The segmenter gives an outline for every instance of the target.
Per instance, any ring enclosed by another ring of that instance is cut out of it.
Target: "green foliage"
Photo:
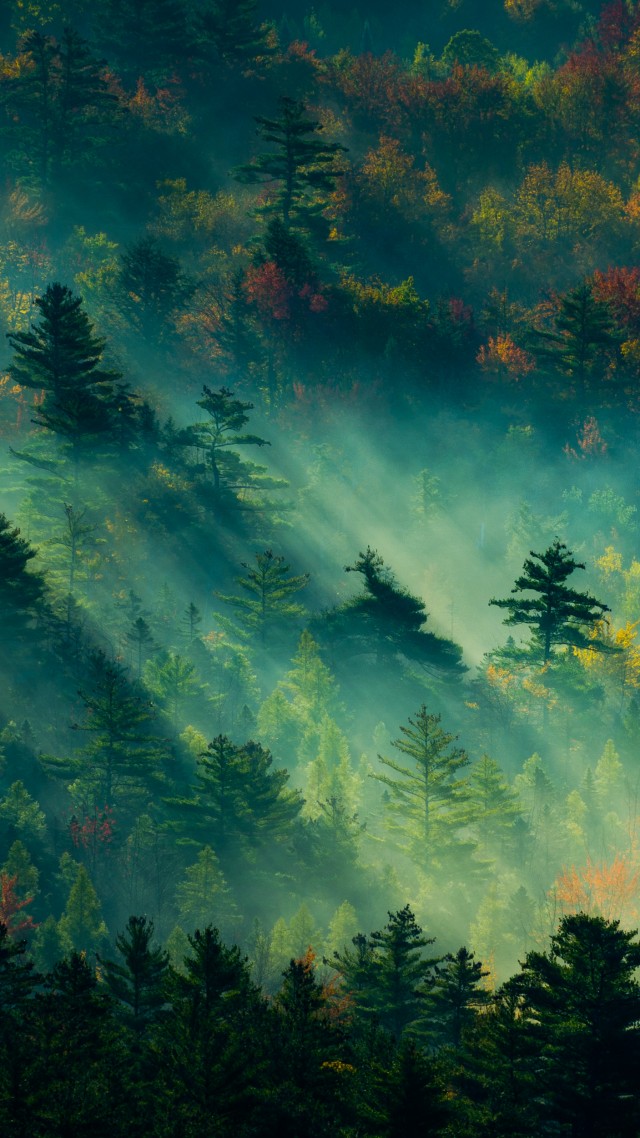
[[[85,867],[80,865],[75,880],[71,887],[64,912],[58,924],[58,932],[66,953],[75,953],[94,954],[102,948],[108,936],[108,930],[102,917],[99,899]]]
[[[456,737],[440,728],[441,716],[429,714],[424,704],[414,719],[409,719],[409,726],[401,726],[402,737],[392,744],[410,761],[408,765],[379,755],[379,760],[389,773],[374,773],[373,777],[389,788],[389,797],[386,807],[392,829],[403,848],[407,849],[416,863],[426,869],[437,865],[446,849],[456,843],[456,832],[463,824],[466,812],[466,788],[458,773],[470,762],[466,751],[452,746]]]
[[[9,372],[15,383],[45,394],[34,410],[34,421],[59,437],[75,463],[95,452],[96,447],[103,451],[126,438],[126,425],[132,419],[131,400],[118,372],[100,367],[106,341],[95,336],[91,322],[82,308],[82,300],[58,282],[48,286],[43,296],[35,299],[41,322],[31,325],[30,331],[12,333],[9,337],[15,355]]]
[[[183,880],[178,885],[176,893],[181,923],[187,929],[202,929],[209,925],[214,925],[225,936],[229,934],[238,920],[238,913],[229,888],[219,867],[218,859],[209,845],[200,850],[196,862],[187,868]]]
[[[543,554],[531,552],[531,557],[525,560],[522,575],[516,579],[512,593],[533,592],[538,596],[499,600],[492,599],[489,604],[508,610],[509,616],[503,621],[508,626],[528,624],[535,630],[531,644],[532,654],[545,664],[551,659],[554,647],[560,645],[605,651],[607,646],[599,637],[587,635],[609,610],[607,605],[598,601],[588,593],[582,593],[565,584],[575,569],[585,569],[584,564],[575,561],[571,552],[564,543],[557,539]]]
[[[344,148],[336,143],[326,143],[317,137],[320,127],[319,121],[308,118],[304,103],[283,95],[279,101],[280,116],[276,119],[257,117],[258,133],[264,142],[273,144],[274,148],[261,154],[251,162],[237,168],[234,176],[241,182],[251,184],[274,184],[277,188],[273,197],[264,208],[267,213],[276,212],[285,226],[316,227],[328,193],[334,186],[338,173],[336,157]]]
[[[138,1037],[147,1032],[152,1024],[160,1019],[166,1008],[165,984],[169,962],[167,951],[159,947],[150,947],[154,934],[154,923],[145,917],[131,916],[125,930],[116,937],[116,947],[123,962],[106,959],[100,959],[100,969],[112,997],[118,1002],[120,1018]]]
[[[424,957],[423,949],[434,943],[434,938],[425,938],[409,906],[395,913],[389,912],[389,921],[383,929],[372,932],[369,939],[360,934],[353,938],[354,948],[334,955],[332,962],[342,976],[344,985],[353,1000],[357,1013],[365,1019],[377,1021],[398,1038],[405,1032],[416,1030],[420,1017],[428,981],[441,958]]]
[[[237,582],[244,591],[244,595],[228,595],[218,594],[219,599],[236,609],[240,623],[249,635],[254,636],[262,647],[271,646],[274,636],[276,641],[284,626],[300,620],[305,614],[305,609],[293,600],[294,595],[309,583],[309,574],[290,576],[290,568],[282,555],[276,555],[268,549],[255,555],[255,568],[243,562],[242,567],[247,571],[246,576],[237,578]]]

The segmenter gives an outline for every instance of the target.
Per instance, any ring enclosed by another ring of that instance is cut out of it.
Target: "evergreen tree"
[[[199,686],[194,663],[177,653],[170,651],[155,659],[148,660],[144,670],[144,680],[147,687],[160,699],[167,709],[174,731],[178,728],[179,715],[185,702],[197,693]]]
[[[548,1059],[542,1068],[538,1065],[534,1096],[545,1105],[546,1118],[586,1138],[630,1138],[637,1133],[640,1111],[636,1087],[636,1075],[640,1051],[640,986],[636,977],[640,961],[640,947],[633,932],[623,932],[618,922],[581,913],[563,918],[547,953],[529,952],[519,973],[508,983],[524,1002],[524,1022],[537,1051]]]
[[[38,1079],[34,1081],[31,1099],[32,1119],[38,1119],[38,1129],[47,1134],[95,1135],[104,1138],[124,1123],[124,1055],[111,1014],[111,1001],[106,992],[99,990],[96,975],[86,959],[84,951],[79,951],[55,965],[37,1002],[38,1056]]]
[[[128,78],[135,80],[140,76],[163,76],[174,71],[177,59],[187,56],[192,46],[192,40],[188,32],[187,8],[184,0],[103,0],[93,17],[94,34],[111,58],[117,59]]]
[[[250,163],[238,168],[234,174],[239,181],[250,184],[273,184],[278,187],[275,195],[263,209],[268,213],[276,213],[287,228],[292,225],[305,227],[316,226],[326,202],[326,194],[332,190],[339,172],[336,165],[337,155],[345,148],[335,143],[326,143],[316,136],[321,128],[318,122],[308,117],[303,103],[285,96],[279,100],[280,115],[277,119],[257,117],[258,133],[263,142],[273,144],[273,149],[260,155]]]
[[[182,882],[178,886],[176,892],[181,925],[188,929],[201,929],[212,924],[224,935],[231,934],[238,921],[238,912],[225,879],[220,869],[218,859],[209,845],[200,850],[196,863],[187,868]]]
[[[432,1062],[411,1037],[402,1039],[392,1052],[389,1061],[373,1066],[373,1086],[368,1087],[369,1094],[361,1107],[362,1115],[368,1120],[373,1132],[389,1138],[433,1138],[455,1132],[450,1128],[452,1111],[446,1088]]]
[[[356,949],[334,954],[332,963],[342,975],[344,986],[353,999],[358,1014],[366,1019],[377,1021],[398,1039],[404,1032],[416,1030],[421,1016],[429,979],[433,977],[433,970],[442,958],[424,956],[423,949],[434,943],[434,938],[424,937],[412,911],[408,905],[395,913],[389,912],[389,920],[384,929],[371,932],[369,939],[360,934],[352,939]]]
[[[402,736],[392,744],[411,761],[409,766],[379,755],[379,760],[390,773],[374,773],[373,777],[389,788],[389,798],[386,806],[392,828],[416,862],[425,868],[436,865],[447,847],[456,844],[456,830],[465,821],[466,795],[464,781],[459,778],[459,771],[469,763],[468,755],[461,749],[452,746],[456,737],[440,728],[441,716],[428,714],[423,704],[415,719],[409,719],[409,727],[401,726]]]
[[[82,300],[58,282],[48,286],[43,296],[34,301],[40,313],[40,323],[31,325],[30,331],[11,333],[8,338],[14,351],[14,360],[9,370],[13,380],[22,386],[44,393],[43,399],[34,408],[34,422],[57,435],[77,466],[80,459],[112,445],[121,438],[121,417],[130,417],[130,398],[117,372],[103,369],[100,364],[106,341],[95,336],[91,322],[82,308]]]
[[[447,966],[438,969],[429,991],[424,1014],[424,1030],[430,1043],[437,1048],[441,1046],[460,1047],[464,1033],[469,1029],[477,1014],[488,1006],[491,998],[489,991],[481,985],[490,974],[463,945],[455,955],[447,955],[442,962]]]
[[[424,602],[399,586],[377,552],[368,547],[346,571],[358,573],[364,581],[364,591],[339,608],[327,614],[322,623],[334,643],[338,642],[342,653],[348,652],[349,656],[373,655],[377,666],[390,666],[407,661],[443,678],[458,678],[466,669],[461,659],[461,649],[453,642],[423,629],[427,616]]]
[[[169,987],[170,1011],[158,1037],[157,1064],[164,1091],[163,1113],[169,1108],[175,1132],[187,1134],[236,1133],[251,1132],[252,1124],[257,1125],[257,1092],[262,1079],[262,1059],[258,1038],[264,1014],[263,1003],[251,980],[247,959],[242,957],[237,947],[227,948],[220,940],[217,930],[208,927],[188,937],[189,950],[181,973],[173,972]]]
[[[224,502],[237,504],[247,498],[247,492],[260,489],[262,468],[242,460],[233,448],[240,446],[252,445],[262,447],[270,444],[259,436],[241,431],[249,419],[247,412],[253,409],[253,404],[235,399],[232,392],[224,387],[215,391],[204,385],[202,399],[197,403],[209,416],[208,420],[187,429],[181,436],[182,445],[195,448],[204,458],[203,468],[211,473],[214,503],[218,506]],[[261,479],[264,487],[283,485],[282,481]]]
[[[92,954],[99,950],[107,938],[108,931],[101,913],[101,906],[95,889],[84,866],[79,866],[75,880],[71,887],[65,910],[58,924],[58,930],[66,952]]]
[[[470,769],[466,786],[466,792],[468,803],[468,815],[473,827],[479,845],[494,856],[502,852],[512,843],[514,824],[520,813],[517,797],[508,784],[497,762],[487,755],[483,755]]]
[[[160,1019],[166,1006],[166,999],[164,988],[169,962],[168,954],[163,948],[151,946],[154,935],[154,922],[144,917],[131,916],[124,931],[116,936],[116,947],[123,962],[100,958],[100,967],[110,994],[118,1003],[120,1018],[138,1037],[148,1032],[150,1026]]]
[[[288,623],[301,620],[306,610],[291,598],[309,583],[309,574],[290,576],[290,568],[283,556],[274,554],[269,548],[255,556],[256,568],[243,562],[242,567],[247,571],[246,576],[237,578],[237,582],[244,591],[244,595],[229,595],[217,594],[219,599],[232,606],[237,610],[240,622],[246,631],[257,638],[262,648],[270,644],[271,640]]]
[[[177,260],[163,252],[156,240],[151,237],[144,237],[129,248],[121,257],[121,265],[116,284],[116,290],[120,307],[138,334],[142,333],[151,342],[166,338],[171,330],[171,318],[176,316],[185,306],[193,293],[193,286],[184,275]]]
[[[534,629],[531,645],[532,656],[545,664],[551,659],[555,646],[561,645],[603,651],[610,650],[603,640],[589,634],[610,608],[587,593],[582,593],[570,587],[566,582],[575,569],[584,569],[585,565],[574,560],[573,555],[564,543],[557,540],[542,554],[531,552],[531,557],[525,560],[522,575],[517,578],[511,593],[534,592],[535,597],[517,597],[500,600],[492,599],[489,604],[508,610],[509,614],[503,623],[509,626],[527,624]]]
[[[615,343],[614,330],[611,313],[606,305],[598,301],[589,285],[583,284],[565,294],[561,300],[553,332],[537,332],[538,347],[537,355],[574,379],[577,397],[583,397],[588,381],[594,372],[596,363],[602,364],[602,354],[607,348],[612,349]]]
[[[85,719],[75,727],[89,736],[89,741],[76,758],[62,759],[46,756],[46,766],[61,777],[75,776],[74,795],[77,801],[86,803],[90,811],[118,806],[124,812],[133,808],[132,796],[138,800],[148,793],[149,784],[161,775],[161,762],[165,749],[164,744],[153,732],[153,717],[148,701],[129,683],[126,672],[118,663],[109,661],[103,653],[95,652],[90,656],[88,664],[88,687],[79,692],[85,707]]]
[[[33,961],[26,957],[26,941],[12,939],[6,924],[0,922],[0,1129],[9,1136],[14,1134],[19,1138],[28,1138],[32,1117],[30,1106],[30,1095],[34,1061],[33,1032],[31,1020],[32,998],[40,978],[34,969]]]
[[[258,23],[258,0],[207,0],[196,16],[196,34],[199,52],[206,56],[211,46],[214,50],[217,57],[229,66],[246,64],[257,56],[268,54],[268,49],[264,32]]]
[[[142,616],[138,616],[133,622],[126,634],[126,639],[135,652],[136,666],[136,676],[139,681],[142,675],[143,665],[149,656],[155,649],[155,642],[149,624]]]
[[[44,581],[40,574],[28,570],[27,565],[36,556],[36,552],[25,539],[20,537],[20,530],[12,527],[5,514],[0,514],[0,614],[6,642],[14,645],[28,638],[41,608],[45,590]]]
[[[26,177],[46,193],[53,182],[58,182],[67,169],[72,169],[74,180],[87,175],[78,173],[81,168],[90,171],[100,164],[101,153],[113,141],[122,113],[118,100],[107,80],[104,62],[93,57],[88,43],[67,25],[58,41],[36,30],[29,31],[23,38],[20,45],[27,64],[15,69],[11,77],[4,77],[0,90],[0,104],[6,115],[0,131],[11,143],[10,160],[22,177]]]
[[[238,857],[251,854],[271,843],[283,840],[289,835],[291,826],[303,805],[299,793],[287,787],[289,777],[287,770],[272,770],[272,756],[258,744],[250,741],[243,746],[234,744],[227,736],[217,736],[199,758],[198,769],[197,798],[175,803],[183,808],[183,815],[188,825],[203,830],[225,866],[237,866]]]

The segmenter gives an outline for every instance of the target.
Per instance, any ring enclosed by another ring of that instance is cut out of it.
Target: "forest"
[[[639,0],[405,0],[405,4],[250,0],[5,0],[0,7],[0,1104],[0,1133],[11,1138],[630,1138],[640,1136],[640,764],[640,18]]]

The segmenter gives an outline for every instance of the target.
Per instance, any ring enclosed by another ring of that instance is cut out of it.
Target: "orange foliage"
[[[580,431],[577,436],[577,450],[568,444],[563,448],[566,455],[573,459],[585,460],[589,458],[602,457],[607,453],[607,444],[602,437],[597,420],[592,416],[585,420]]]
[[[611,863],[595,864],[588,860],[586,866],[578,868],[573,866],[563,871],[555,883],[555,895],[563,913],[583,912],[601,916],[608,920],[619,919],[635,921],[638,916],[636,902],[639,874],[624,857],[618,854]]]
[[[482,345],[477,356],[477,361],[482,369],[488,374],[502,379],[507,378],[517,382],[534,370],[535,363],[532,357],[515,343],[509,333],[499,334],[495,337],[489,337],[487,345]]]

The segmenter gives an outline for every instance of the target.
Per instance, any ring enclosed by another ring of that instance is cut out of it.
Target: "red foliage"
[[[258,266],[251,266],[247,269],[244,285],[249,302],[256,306],[261,316],[270,320],[282,321],[290,319],[291,313],[291,302],[294,294],[291,286],[285,277],[282,271],[275,262],[270,261]]]
[[[640,270],[637,266],[629,267],[610,267],[606,272],[596,271],[593,278],[593,294],[596,300],[609,305],[619,323],[627,327],[635,333],[640,333]]]
[[[604,6],[600,15],[597,26],[597,39],[606,52],[618,50],[628,42],[634,30],[638,27],[639,21],[638,13],[630,11],[629,5],[623,0],[614,0]]]
[[[6,926],[9,935],[13,937],[25,931],[34,929],[35,925],[30,914],[22,913],[23,909],[33,901],[33,897],[29,897],[22,901],[18,900],[15,890],[17,882],[17,875],[11,876],[0,871],[0,922]]]

